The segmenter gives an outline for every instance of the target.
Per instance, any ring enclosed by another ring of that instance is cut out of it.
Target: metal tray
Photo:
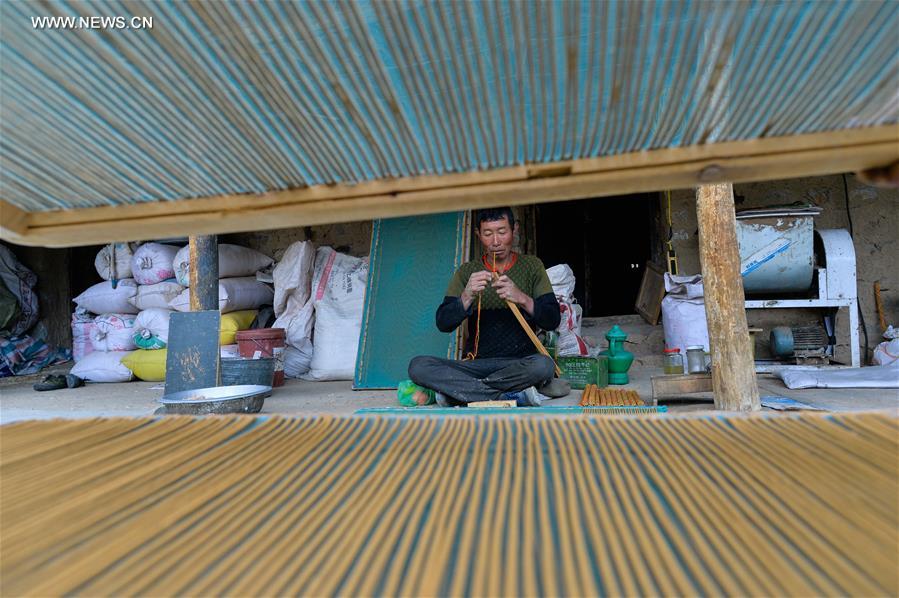
[[[259,385],[239,385],[237,386],[224,386],[205,388],[179,392],[163,396],[159,401],[164,406],[165,414],[179,414],[194,415],[240,413],[258,413],[262,408],[265,398],[271,395],[272,387]]]

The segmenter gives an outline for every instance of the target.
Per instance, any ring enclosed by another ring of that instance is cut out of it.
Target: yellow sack
[[[130,370],[138,378],[145,381],[165,381],[167,349],[157,349],[155,350],[137,350],[132,352],[121,360],[121,363]]]
[[[122,359],[122,364],[130,370],[138,378],[145,381],[165,381],[165,376],[167,349],[159,349],[155,350],[135,350]],[[221,315],[220,340],[220,345],[233,345],[236,341],[236,333],[241,330],[247,330],[256,317],[258,310],[242,310]]]
[[[257,316],[258,310],[243,310],[228,313],[221,316],[220,339],[220,345],[231,345],[236,343],[236,332],[248,329]]]

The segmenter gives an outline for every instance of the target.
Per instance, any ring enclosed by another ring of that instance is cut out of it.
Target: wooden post
[[[732,185],[728,183],[702,185],[697,190],[697,212],[699,227],[699,245],[712,364],[712,382],[716,408],[723,410],[755,411],[760,409],[759,393],[757,385],[744,304],[745,298],[741,274]]]
[[[205,236],[189,236],[190,271],[190,311],[219,310],[218,282],[219,276],[217,235],[205,235]]]

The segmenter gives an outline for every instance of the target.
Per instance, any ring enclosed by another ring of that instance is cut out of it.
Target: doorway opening
[[[659,262],[662,252],[660,201],[658,192],[542,204],[535,205],[535,223],[536,253],[547,268],[564,263],[570,266],[576,278],[575,297],[583,309],[583,317],[598,317],[633,314],[647,260]]]

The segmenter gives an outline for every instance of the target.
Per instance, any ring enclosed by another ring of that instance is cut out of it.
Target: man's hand
[[[493,286],[500,298],[511,302],[521,306],[531,315],[533,315],[533,299],[528,295],[519,289],[515,283],[508,276],[504,275],[493,282]]]
[[[492,277],[491,273],[487,271],[478,271],[471,275],[460,297],[463,303],[463,307],[467,310],[473,302],[476,295],[486,289]]]

